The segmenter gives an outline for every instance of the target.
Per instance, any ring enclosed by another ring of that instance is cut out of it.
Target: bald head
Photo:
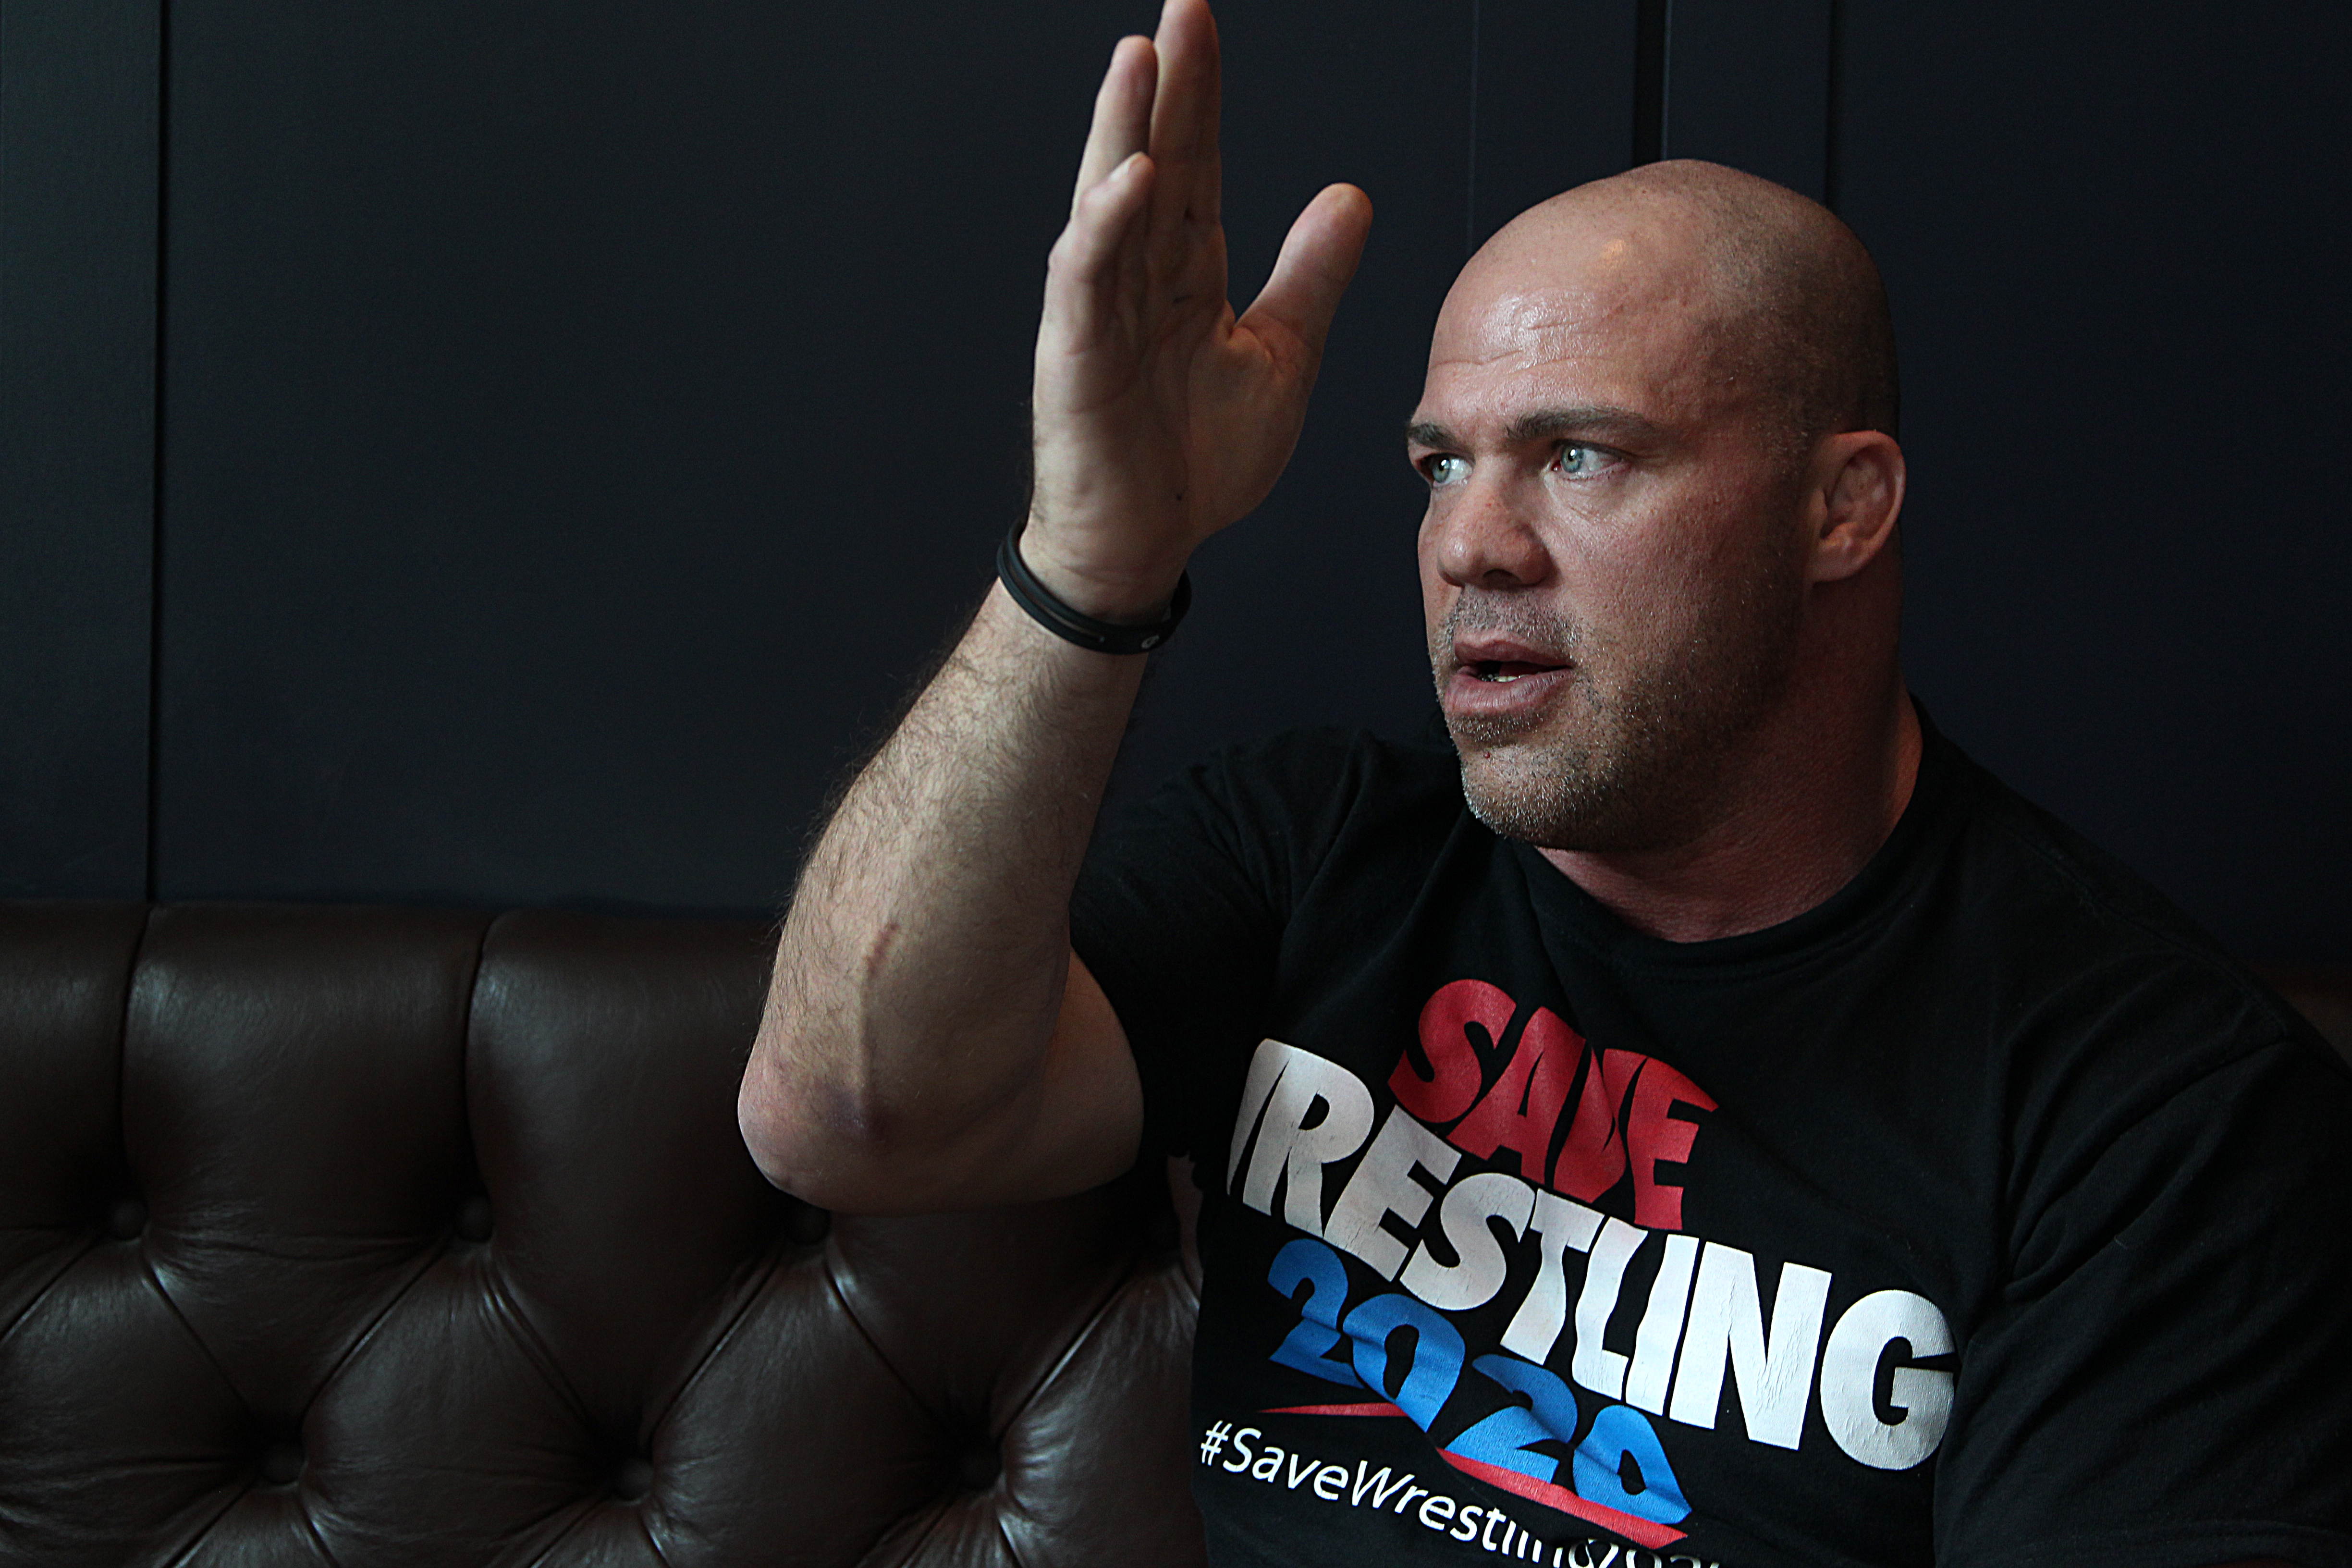
[[[1522,215],[1485,246],[1458,279],[1440,315],[1406,447],[1430,487],[1418,550],[1432,660],[1472,809],[1495,830],[1568,855],[1675,854],[1774,814],[1791,822],[1842,798],[1840,823],[1869,817],[1886,777],[1885,739],[1905,721],[1899,666],[1900,562],[1893,544],[1904,487],[1891,329],[1875,268],[1850,230],[1818,205],[1758,178],[1706,163],[1674,162],[1578,188]]]
[[[1649,164],[1572,189],[1522,214],[1494,237],[1466,266],[1447,303],[1449,315],[1504,294],[1555,285],[1661,296],[1689,321],[1711,377],[1727,391],[1750,393],[1783,438],[1800,442],[1837,431],[1872,429],[1897,435],[1899,395],[1894,335],[1885,291],[1874,263],[1852,230],[1827,209],[1787,188],[1721,165],[1686,160]]]

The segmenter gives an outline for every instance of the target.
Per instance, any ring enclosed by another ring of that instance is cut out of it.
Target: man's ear
[[[1811,582],[1839,581],[1853,576],[1884,552],[1893,540],[1906,489],[1906,465],[1899,446],[1892,437],[1877,430],[1843,432],[1821,438],[1813,454],[1814,508],[1819,523],[1811,547],[1808,578]]]

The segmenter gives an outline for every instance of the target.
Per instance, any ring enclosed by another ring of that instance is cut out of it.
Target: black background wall
[[[8,0],[0,27],[0,889],[11,894],[567,902],[682,910],[768,910],[780,900],[824,791],[983,586],[994,539],[1019,503],[1028,335],[1094,79],[1118,34],[1150,26],[1148,4],[821,6],[760,0]],[[1265,510],[1203,552],[1194,618],[1155,671],[1125,774],[1134,788],[1218,740],[1316,719],[1408,729],[1428,710],[1410,550],[1419,489],[1397,455],[1432,317],[1465,250],[1523,205],[1644,156],[1718,157],[1824,195],[1856,225],[1888,272],[1906,360],[1912,677],[1945,727],[2013,782],[2140,867],[2244,952],[2277,959],[2352,958],[2352,651],[2339,486],[2348,235],[2336,191],[2352,142],[2352,24],[2339,8],[2003,0],[1229,1],[1228,205],[1239,296],[1255,288],[1291,212],[1329,178],[1365,184],[1379,215],[1297,462]]]

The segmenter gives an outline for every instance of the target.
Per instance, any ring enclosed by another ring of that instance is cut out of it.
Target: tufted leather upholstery
[[[764,984],[766,934],[752,926],[409,910],[0,905],[0,1558],[10,1563],[621,1564],[1176,1564],[1200,1560],[1200,1530],[1186,1493],[1183,1401],[1194,1294],[1176,1257],[1164,1190],[1140,1177],[1069,1201],[953,1217],[835,1222],[766,1186],[734,1131],[733,1091]]]

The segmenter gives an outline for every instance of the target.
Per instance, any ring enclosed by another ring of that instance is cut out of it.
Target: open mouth
[[[1563,667],[1509,660],[1484,660],[1472,663],[1468,668],[1475,679],[1491,683],[1507,683]]]

